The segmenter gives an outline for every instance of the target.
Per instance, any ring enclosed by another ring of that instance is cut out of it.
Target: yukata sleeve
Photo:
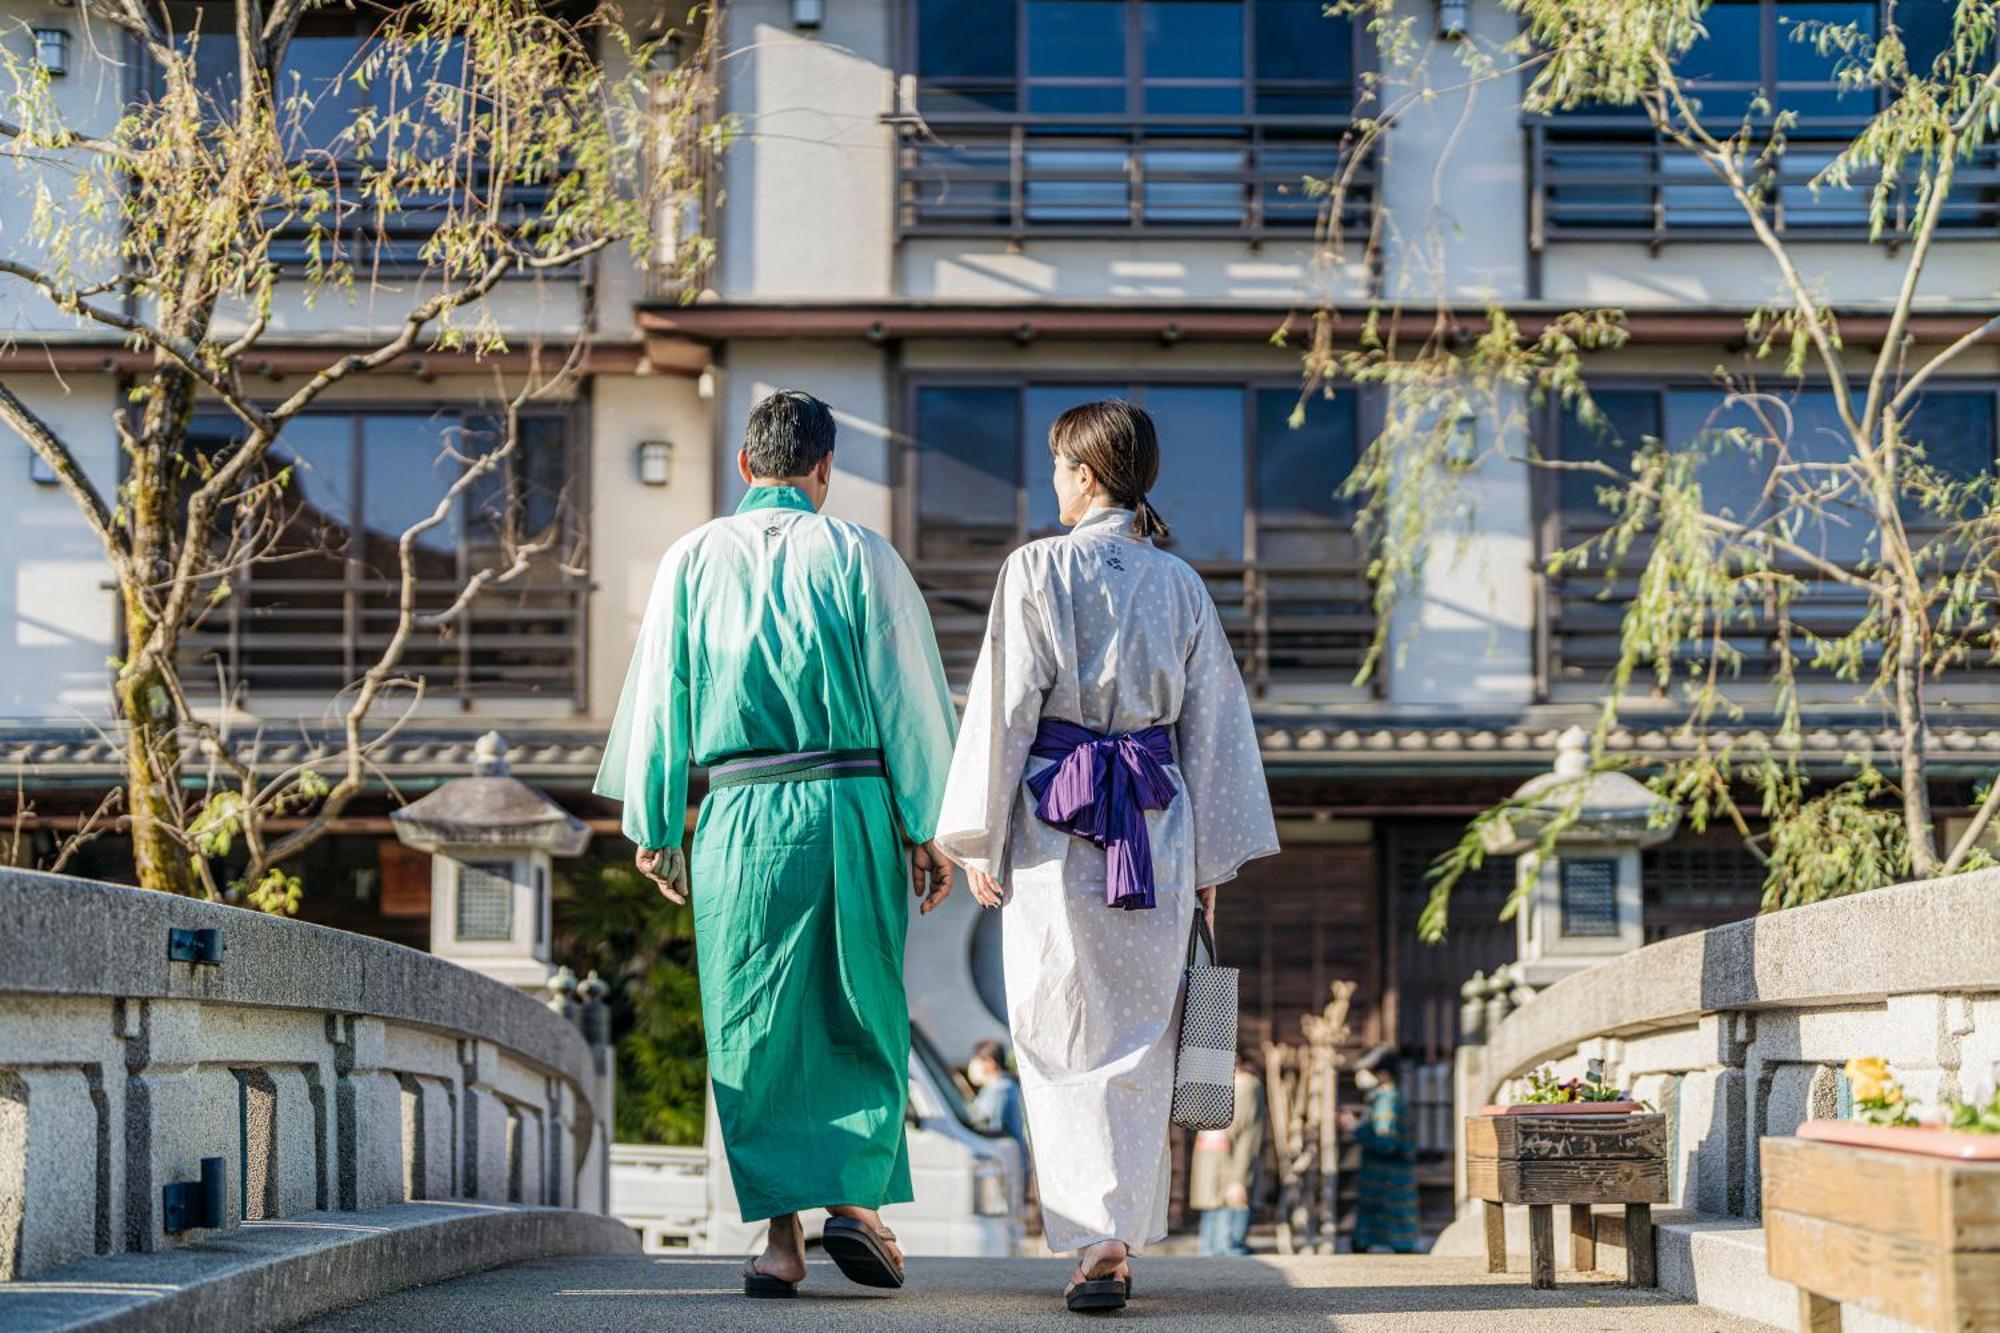
[[[917,844],[931,840],[951,758],[957,721],[926,603],[906,565],[887,542],[871,542],[864,554],[864,641],[861,649],[870,704],[887,770],[894,805],[904,835]]]
[[[1181,714],[1175,725],[1178,757],[1193,832],[1195,883],[1200,888],[1234,879],[1244,862],[1279,851],[1274,818],[1246,690],[1220,618],[1204,586],[1199,591],[1201,614],[1185,661],[1186,681]]]
[[[939,846],[958,863],[1005,882],[1012,813],[1047,692],[1054,680],[1055,657],[1029,551],[1025,548],[1007,559],[998,580],[978,661],[968,688],[964,715],[937,832]]]
[[[677,548],[666,553],[657,572],[593,789],[594,793],[623,802],[621,831],[640,848],[680,847],[684,835],[691,722],[687,642],[686,594],[681,553]]]

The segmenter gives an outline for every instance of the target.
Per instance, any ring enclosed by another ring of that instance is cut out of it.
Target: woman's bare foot
[[[769,1223],[766,1249],[752,1262],[752,1270],[759,1274],[795,1284],[803,1280],[806,1275],[805,1246],[802,1225],[796,1212],[772,1218]]]
[[[831,1215],[850,1218],[861,1223],[874,1232],[881,1241],[898,1275],[904,1272],[904,1257],[890,1230],[883,1222],[876,1210],[852,1205],[832,1205],[827,1210]]]
[[[1111,1277],[1129,1277],[1129,1249],[1122,1241],[1112,1240],[1090,1245],[1079,1256],[1071,1286],[1080,1281]]]

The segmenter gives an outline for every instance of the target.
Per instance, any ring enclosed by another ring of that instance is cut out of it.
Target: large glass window
[[[401,536],[443,508],[442,517],[411,543],[420,616],[451,604],[475,570],[505,566],[522,543],[557,538],[525,575],[482,596],[463,618],[444,631],[420,629],[405,652],[404,667],[437,690],[573,694],[580,685],[577,647],[583,587],[558,567],[568,551],[560,533],[574,480],[566,415],[552,412],[521,416],[518,443],[502,464],[450,497],[468,461],[498,447],[505,435],[502,420],[482,411],[386,409],[308,412],[292,421],[266,457],[266,475],[276,487],[273,504],[256,514],[227,515],[263,554],[253,565],[231,573],[230,593],[185,642],[198,686],[214,684],[219,664],[229,685],[276,691],[340,689],[353,681],[378,656],[395,626]],[[220,452],[241,437],[235,419],[203,413],[190,428],[195,451]]]
[[[1878,551],[1872,506],[1833,472],[1812,465],[1842,463],[1852,456],[1830,392],[1812,387],[1728,394],[1712,385],[1666,385],[1601,389],[1593,395],[1606,420],[1590,427],[1565,412],[1554,430],[1556,456],[1564,463],[1603,461],[1629,476],[1630,452],[1644,443],[1661,441],[1697,456],[1703,506],[1708,513],[1752,523],[1775,519],[1791,540],[1820,557],[1852,568]],[[1611,578],[1600,560],[1551,580],[1548,640],[1556,669],[1580,676],[1617,661],[1623,608],[1645,557],[1644,537]],[[1947,384],[1924,393],[1906,420],[1906,435],[1921,451],[1922,464],[1957,482],[1994,472],[2000,390]],[[1563,470],[1551,492],[1559,511],[1544,527],[1544,555],[1586,543],[1614,520],[1600,492],[1620,487],[1619,479],[1583,470]],[[1844,584],[1810,580],[1783,612],[1794,623],[1822,635],[1846,633],[1866,608]],[[1779,608],[1774,599],[1760,614],[1766,619],[1729,626],[1730,639],[1752,672],[1765,665]],[[1905,521],[1919,531],[1939,525],[1913,491],[1903,497]],[[1707,645],[1690,645],[1690,654],[1709,652]]]
[[[1764,185],[1768,218],[1783,232],[1868,234],[1873,183],[1863,176],[1844,188],[1813,189],[1811,183],[1880,107],[1884,90],[1841,85],[1840,66],[1855,57],[1819,40],[1827,28],[1857,30],[1865,41],[1880,39],[1892,21],[1921,71],[1951,42],[1954,0],[1827,0],[1807,3],[1773,0],[1717,0],[1701,16],[1707,34],[1685,53],[1676,67],[1705,124],[1716,133],[1733,133],[1747,116],[1766,124],[1778,113],[1792,118],[1785,149]],[[1741,205],[1703,161],[1658,139],[1641,108],[1588,106],[1534,123],[1539,145],[1533,159],[1541,202],[1536,243],[1543,234],[1709,232],[1748,235]],[[1991,186],[1997,157],[1991,150],[1964,168],[1939,221],[1947,231],[1992,230],[2000,220],[2000,193]],[[1915,192],[1906,182],[1890,203],[1890,230],[1905,226],[1914,213]]]
[[[914,569],[930,600],[947,663],[957,674],[970,669],[999,559],[1023,541],[1060,534],[1048,437],[1054,419],[1073,405],[1112,396],[1146,407],[1159,433],[1163,467],[1149,496],[1173,531],[1167,547],[1202,570],[1253,680],[1308,679],[1320,684],[1344,684],[1366,650],[1371,617],[1363,551],[1353,533],[1353,504],[1338,493],[1356,460],[1361,408],[1355,393],[1302,397],[1297,384],[1103,382],[921,383],[914,392]]]
[[[1336,172],[1345,120],[1356,100],[1358,33],[1347,17],[1329,17],[1321,0],[1001,0],[976,6],[965,0],[913,0],[918,101],[927,132],[906,137],[900,160],[899,193],[904,231],[977,233],[1038,231],[1310,229],[1322,213],[1304,183]],[[1373,182],[1364,173],[1352,182],[1342,228],[1365,226]]]
[[[1030,112],[1046,116],[1330,116],[1351,111],[1355,89],[1355,28],[1345,17],[1328,17],[1323,0],[917,0],[914,6],[920,105],[926,113]]]

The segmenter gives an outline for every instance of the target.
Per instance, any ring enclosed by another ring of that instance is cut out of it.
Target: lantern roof
[[[1512,805],[1482,830],[1481,841],[1492,854],[1518,854],[1534,847],[1551,824],[1574,813],[1574,819],[1558,835],[1560,842],[1591,844],[1623,843],[1650,846],[1670,839],[1678,825],[1681,809],[1623,771],[1591,771],[1587,732],[1573,725],[1558,737],[1556,758],[1552,771],[1530,778],[1515,791]]]
[[[506,741],[494,730],[480,737],[474,749],[473,775],[450,780],[389,816],[402,843],[430,852],[458,848],[540,850],[556,856],[574,856],[581,853],[591,837],[589,827],[539,790],[508,774]]]

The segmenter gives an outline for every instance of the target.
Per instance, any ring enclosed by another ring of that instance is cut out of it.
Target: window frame
[[[1144,113],[1146,85],[1178,82],[1146,79],[1139,54],[1144,0],[1106,0],[1124,5],[1125,111],[1094,113],[1038,112],[1026,109],[1033,82],[1027,69],[1027,0],[1001,0],[1015,6],[1014,71],[1009,79],[945,78],[945,91],[1013,90],[1014,110],[923,109],[924,96],[937,83],[925,80],[919,64],[921,0],[904,0],[897,6],[893,56],[899,84],[911,89],[909,108],[887,118],[899,131],[895,191],[897,240],[932,237],[1070,238],[1143,235],[1165,239],[1244,238],[1257,245],[1266,234],[1308,238],[1318,227],[1324,201],[1308,200],[1302,188],[1307,171],[1266,166],[1305,153],[1323,153],[1336,164],[1367,75],[1378,68],[1373,40],[1365,24],[1348,23],[1350,77],[1343,83],[1261,82],[1256,77],[1256,0],[1244,0],[1243,108],[1237,113]],[[1354,173],[1338,225],[1345,236],[1366,234],[1378,203],[1375,173],[1366,167]],[[1299,91],[1323,87],[1347,103],[1339,113],[1256,112],[1258,91]],[[1196,170],[1155,167],[1149,159],[1158,153],[1241,153],[1241,165],[1206,177]],[[1221,202],[1153,202],[1150,190],[1156,186],[1237,187],[1233,218],[1220,215],[1232,206]],[[1065,147],[1121,159],[1117,169],[1056,165],[1037,170],[1030,151]],[[1035,203],[1029,196],[1033,187],[1106,187],[1105,203]],[[975,194],[971,217],[926,216],[927,210],[941,210],[954,182],[963,190],[1005,193],[989,207]],[[1298,187],[1299,198],[1273,207],[1269,191],[1290,181]],[[1035,217],[1036,210],[1066,208],[1099,212],[1099,217]],[[954,161],[953,149],[969,149],[989,160]],[[1149,215],[1208,211],[1218,214],[1212,219]],[[1123,208],[1109,203],[1109,189],[1123,189]]]
[[[1532,569],[1537,588],[1534,634],[1538,702],[1549,702],[1557,679],[1567,679],[1556,624],[1561,603],[1575,596],[1564,592],[1564,583],[1582,580],[1601,582],[1604,573],[1600,567],[1559,578],[1551,574],[1547,564],[1552,553],[1585,538],[1581,526],[1571,526],[1561,493],[1564,471],[1536,466],[1531,470],[1530,485],[1534,541]],[[1667,421],[1667,397],[1674,392],[1720,392],[1711,380],[1693,373],[1650,375],[1627,373],[1590,378],[1591,393],[1647,392],[1656,398],[1663,428]],[[2000,469],[2000,376],[1991,375],[1938,376],[1927,384],[1927,392],[1942,394],[1982,393],[1988,398],[1995,468]],[[1530,436],[1537,457],[1560,459],[1565,407],[1552,399],[1541,404],[1530,417]],[[1787,391],[1824,391],[1827,382],[1817,376],[1784,386]],[[1604,605],[1623,606],[1623,601],[1606,598]],[[1754,684],[1760,679],[1745,673],[1744,680]]]
[[[360,611],[372,600],[364,585],[398,579],[398,571],[369,571],[360,556],[366,509],[365,423],[369,418],[402,417],[423,420],[451,412],[460,420],[505,415],[485,398],[426,402],[398,398],[358,397],[313,406],[299,416],[339,418],[347,423],[350,455],[346,480],[354,508],[341,561],[348,609],[341,626],[342,653],[353,662],[362,662]],[[463,626],[456,632],[460,662],[457,681],[430,682],[425,694],[453,699],[465,705],[480,699],[565,699],[580,714],[587,707],[590,578],[566,573],[536,588],[568,594],[570,606],[559,614],[569,622],[569,680],[566,688],[513,692],[467,681],[471,636]],[[567,502],[555,516],[564,537],[559,549],[588,544],[591,500],[589,404],[585,397],[526,408],[521,416],[560,423],[560,455],[568,484]],[[221,650],[240,657],[244,633],[241,624],[253,586],[284,587],[283,577],[258,578],[254,564],[235,573],[228,611],[227,648],[203,648],[197,658]],[[452,552],[455,585],[461,587],[477,565],[473,525],[465,511],[473,497],[461,494],[458,537]],[[234,421],[219,405],[207,400],[197,403],[193,421]],[[299,687],[250,687],[249,697],[295,695]],[[194,680],[183,660],[183,677]],[[204,684],[213,675],[203,671]]]
[[[1680,180],[1661,168],[1677,154],[1635,108],[1600,108],[1522,117],[1527,146],[1530,251],[1538,258],[1552,240],[1601,241],[1645,240],[1655,247],[1670,239],[1711,239],[1752,242],[1755,238],[1737,203],[1703,172]],[[1799,116],[1787,135],[1787,151],[1779,161],[1765,210],[1773,229],[1789,239],[1849,243],[1869,240],[1867,183],[1863,182],[1829,200],[1814,200],[1801,192],[1818,168],[1785,170],[1787,162],[1844,147],[1882,108],[1885,91],[1877,87],[1866,110]],[[1594,184],[1600,189],[1647,193],[1647,202],[1603,205],[1608,211],[1647,209],[1650,222],[1562,221],[1555,193],[1560,188],[1590,189],[1590,179],[1566,179],[1552,164],[1553,153],[1563,150],[1645,156],[1646,164],[1636,177],[1618,176]],[[1990,241],[2000,236],[2000,145],[1987,145],[1978,157],[1959,166],[1955,201],[1946,208],[1947,215],[1971,212],[1972,222],[1941,218],[1937,240]],[[1794,40],[1780,23],[1785,0],[1717,0],[1759,9],[1759,83],[1748,90],[1769,89],[1776,109],[1759,114],[1752,123],[1768,128],[1784,105],[1785,88],[1823,90],[1832,86],[1829,80],[1781,80],[1778,75],[1781,45]],[[1877,243],[1891,247],[1902,244],[1909,204],[1891,207],[1892,223]],[[1671,193],[1694,190],[1715,190],[1716,203],[1669,204]],[[1728,222],[1673,219],[1677,208],[1692,212],[1730,211]],[[1875,0],[1877,32],[1885,28],[1891,8],[1889,0]],[[1821,212],[1859,217],[1815,222]],[[1745,84],[1712,84],[1722,90],[1741,91]]]
[[[1010,79],[946,78],[947,90],[962,88],[990,91],[1008,87],[1015,95],[1014,111],[919,112],[926,120],[960,122],[988,121],[996,125],[1020,123],[1135,125],[1287,124],[1309,126],[1349,120],[1366,74],[1376,72],[1376,51],[1365,24],[1348,23],[1350,76],[1346,84],[1257,79],[1256,70],[1256,0],[1242,0],[1244,44],[1242,68],[1243,107],[1239,113],[1147,113],[1143,111],[1145,86],[1150,82],[1165,86],[1225,83],[1229,80],[1147,79],[1143,67],[1143,5],[1165,0],[1104,0],[1122,5],[1126,68],[1123,80],[1127,105],[1123,111],[1098,113],[1035,112],[1028,109],[1031,83],[1105,84],[1109,79],[1056,76],[1033,79],[1029,72],[1027,9],[1034,0],[988,0],[1014,6],[1014,72]],[[918,107],[931,82],[925,79],[920,63],[921,0],[902,0],[898,7],[899,30],[893,45],[897,73],[908,78]],[[1266,85],[1278,90],[1294,87],[1309,91],[1324,88],[1347,96],[1348,110],[1332,114],[1259,113],[1255,109],[1257,95]]]
[[[1285,571],[1314,562],[1268,562],[1259,555],[1258,455],[1256,402],[1258,390],[1303,388],[1296,375],[1255,371],[1108,368],[1104,370],[956,370],[945,366],[901,371],[893,393],[891,538],[921,582],[925,570],[937,565],[968,565],[982,562],[961,560],[925,560],[919,556],[921,461],[922,449],[917,430],[919,396],[926,387],[1011,388],[1020,396],[1024,424],[1026,391],[1032,386],[1116,384],[1128,388],[1160,383],[1174,387],[1236,387],[1243,391],[1244,556],[1230,561],[1189,560],[1211,582],[1233,570],[1244,583],[1246,604],[1251,581],[1264,577],[1285,579]],[[1300,678],[1272,676],[1269,659],[1274,630],[1254,619],[1231,630],[1232,643],[1254,698],[1263,698],[1272,687],[1304,684]],[[1382,428],[1384,405],[1381,391],[1365,386],[1341,385],[1336,388],[1354,398],[1357,456]],[[1027,540],[1027,479],[1018,473],[1015,494],[1016,548]],[[1386,697],[1392,665],[1384,660],[1359,692],[1369,697]],[[1311,686],[1356,690],[1353,681],[1335,668]],[[1366,552],[1357,550],[1355,575],[1366,580]],[[1008,552],[1002,551],[991,562],[995,575]],[[1328,564],[1330,576],[1347,572],[1344,566]],[[1351,521],[1342,534],[1357,541]],[[1321,633],[1339,632],[1338,624]]]

